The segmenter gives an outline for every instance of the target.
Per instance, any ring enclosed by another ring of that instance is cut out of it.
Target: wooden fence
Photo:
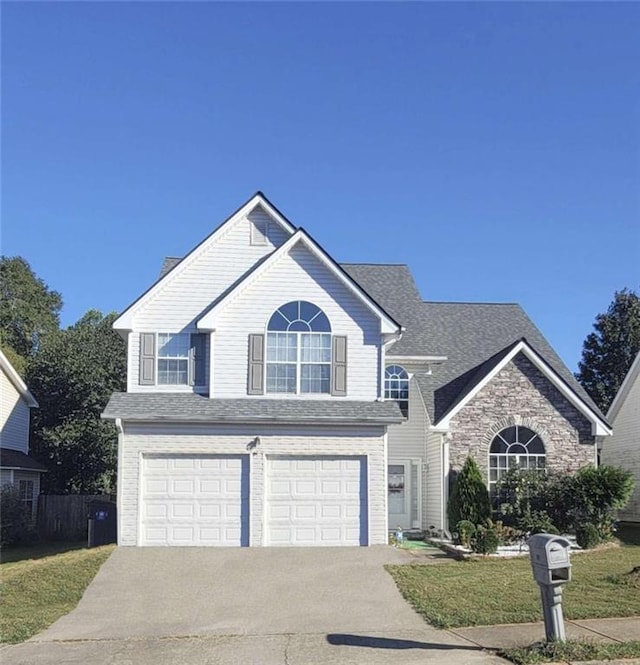
[[[45,540],[63,540],[76,541],[86,539],[88,534],[88,502],[92,500],[115,500],[115,497],[108,495],[42,495],[38,497],[37,523],[39,536]]]

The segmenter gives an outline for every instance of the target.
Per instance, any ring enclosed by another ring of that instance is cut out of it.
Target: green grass
[[[34,560],[60,553],[75,550],[86,548],[86,540],[82,541],[62,542],[55,541],[25,546],[5,548],[0,551],[0,563],[4,564],[1,570],[6,571],[8,565],[21,562],[27,560]]]
[[[89,549],[72,548],[68,542],[64,551],[65,544],[58,543],[49,545],[49,553],[46,546],[3,551],[3,562],[0,566],[2,603],[2,612],[0,616],[0,642],[11,643],[21,642],[43,630],[75,607],[98,570],[114,549],[113,545]]]
[[[569,641],[564,643],[539,643],[528,647],[504,649],[498,652],[499,655],[519,665],[529,665],[539,663],[554,662],[597,661],[640,657],[640,641],[634,641],[622,643],[605,644],[590,642]]]
[[[437,566],[421,564],[387,567],[403,596],[429,623],[441,628],[541,621],[542,617],[538,587],[533,580],[528,557],[515,559],[496,559],[461,561]],[[572,580],[564,589],[564,616],[570,619],[640,616],[640,590],[635,580],[626,574],[640,563],[640,545],[623,545],[602,550],[574,555],[572,559]]]

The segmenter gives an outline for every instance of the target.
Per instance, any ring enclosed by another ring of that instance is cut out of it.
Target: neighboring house
[[[124,545],[364,545],[387,543],[389,528],[447,528],[446,509],[450,474],[472,453],[491,486],[510,465],[572,469],[596,462],[595,437],[611,434],[605,419],[518,305],[423,302],[406,265],[339,264],[301,228],[296,228],[259,192],[182,259],[166,259],[159,280],[122,313],[113,326],[128,339],[128,392],[113,395],[102,416],[115,420],[119,432],[118,465],[119,544]]]
[[[34,519],[37,511],[37,498],[40,492],[40,475],[47,470],[44,466],[29,456],[30,409],[39,406],[25,384],[4,354],[0,350],[0,485],[13,484],[19,488],[22,499],[29,508]]]
[[[629,503],[625,509],[619,512],[619,519],[623,521],[640,522],[640,353],[639,351],[607,413],[607,418],[613,427],[613,435],[603,442],[601,457],[602,463],[623,468],[633,472],[635,480],[635,487]]]

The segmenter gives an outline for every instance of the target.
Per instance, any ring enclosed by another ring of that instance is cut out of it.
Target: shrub
[[[523,470],[515,468],[505,472],[498,485],[495,501],[497,505],[497,512],[506,525],[528,532],[537,526],[540,521],[546,521],[551,523],[551,517],[546,513],[549,478],[543,471],[531,470]]]
[[[496,553],[499,543],[499,539],[495,529],[491,527],[479,526],[478,525],[475,536],[472,542],[472,550],[477,553],[484,554]]]
[[[576,535],[579,528],[590,524],[596,527],[600,540],[612,538],[614,522],[617,510],[624,508],[628,502],[634,487],[634,482],[632,473],[623,469],[605,465],[596,468],[592,467],[581,468],[571,479],[565,494],[565,508],[572,519],[576,529]]]
[[[0,502],[2,509],[2,518],[0,532],[0,546],[4,547],[9,546],[29,543],[34,541],[36,536],[31,514],[28,507],[22,499],[18,488],[14,485],[8,484],[0,488]]]
[[[525,536],[524,532],[510,526],[505,525],[502,521],[496,521],[494,524],[488,523],[493,529],[498,537],[499,542],[500,544],[511,545],[524,540]]]
[[[479,469],[473,458],[468,457],[462,469],[455,480],[449,500],[448,508],[449,524],[456,525],[463,520],[467,520],[475,524],[483,524],[491,516],[491,507],[488,492]]]
[[[470,520],[462,520],[456,525],[457,537],[457,543],[467,548],[470,547],[472,538],[476,532],[476,526]]]
[[[592,549],[600,543],[601,539],[597,527],[589,522],[576,528],[576,541],[579,546],[584,549]]]

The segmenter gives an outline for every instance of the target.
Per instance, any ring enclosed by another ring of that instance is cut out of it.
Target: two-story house
[[[339,264],[302,229],[294,226],[264,195],[259,192],[182,259],[166,259],[159,280],[122,313],[113,326],[128,339],[128,392],[114,394],[102,415],[115,421],[119,434],[118,463],[119,545],[366,545],[387,543],[389,528],[445,528],[450,471],[460,468],[468,454],[474,455],[492,485],[511,464],[574,469],[596,462],[595,436],[611,433],[603,417],[519,306],[423,302],[406,265]]]
[[[0,351],[0,485],[13,484],[19,489],[21,498],[35,520],[37,509],[37,498],[40,492],[40,476],[47,469],[29,455],[30,409],[39,407],[37,402],[20,376],[2,351]]]

